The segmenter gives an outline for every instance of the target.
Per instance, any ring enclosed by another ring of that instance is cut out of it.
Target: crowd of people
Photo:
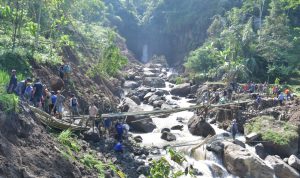
[[[59,119],[63,119],[64,108],[67,102],[70,109],[69,113],[71,117],[80,116],[79,109],[79,103],[77,98],[75,94],[71,94],[67,100],[60,90],[54,91],[49,91],[48,87],[38,78],[34,80],[27,78],[19,82],[16,74],[17,72],[16,70],[12,70],[11,73],[10,80],[7,87],[7,93],[11,94],[13,93],[19,96],[20,100],[40,109],[47,113],[56,117]],[[96,106],[96,103],[92,102],[89,107],[89,118],[84,122],[85,126],[91,125],[93,129],[96,127],[102,132],[102,135],[109,135],[112,133],[116,134],[117,143],[114,147],[115,151],[123,151],[122,141],[125,135],[126,136],[129,130],[129,126],[127,124],[123,124],[120,119],[114,123],[110,118],[106,118],[101,121],[98,119],[100,114],[99,110]],[[69,64],[67,65],[63,65],[60,67],[59,74],[62,79],[66,80],[70,78],[70,73]],[[115,123],[114,127],[111,126]],[[68,100],[68,102],[65,101]]]

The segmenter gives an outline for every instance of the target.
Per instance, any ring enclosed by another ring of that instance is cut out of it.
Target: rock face
[[[162,79],[158,77],[145,77],[143,81],[143,84],[146,86],[157,88],[164,88],[165,86],[165,81]]]
[[[186,83],[178,85],[171,89],[170,93],[173,95],[184,97],[188,95],[188,93],[189,95],[191,91],[191,87],[189,83]]]
[[[227,170],[234,175],[241,177],[262,178],[272,178],[274,177],[274,173],[273,169],[266,165],[266,163],[255,155],[250,152],[247,150],[237,145],[230,143],[226,143],[224,149],[224,164]]]
[[[291,155],[288,160],[288,164],[292,167],[298,170],[299,172],[300,170],[300,159],[295,156],[296,155]]]
[[[282,160],[279,158],[278,157],[269,155],[270,156],[267,156],[265,160],[271,164],[273,166],[275,171],[275,175],[279,178],[299,178],[300,176],[300,175],[297,171],[287,164]]]
[[[196,115],[194,115],[188,122],[188,128],[191,134],[199,136],[208,137],[206,136],[210,135],[212,136],[216,134],[215,131],[212,126],[203,119],[199,117]]]

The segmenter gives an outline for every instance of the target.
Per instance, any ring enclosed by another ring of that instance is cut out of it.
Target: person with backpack
[[[29,78],[25,79],[27,80],[23,80],[17,83],[17,87],[15,89],[15,93],[22,99],[24,98],[24,94],[27,86],[27,83],[31,82],[31,79]]]
[[[54,105],[54,107],[55,109],[56,107],[57,114],[58,112],[59,119],[62,119],[63,113],[63,106],[65,99],[66,98],[62,95],[60,90],[57,91],[57,96],[56,101]],[[52,108],[52,112],[54,112],[54,109],[53,109]]]
[[[68,81],[70,77],[71,69],[71,65],[69,63],[65,63],[65,65],[63,67],[63,71],[65,80],[67,80]]]
[[[10,82],[9,83],[7,89],[7,93],[11,94],[12,93],[14,92],[16,87],[17,87],[17,80],[18,82],[16,74],[16,70],[13,69],[11,72]]]
[[[232,123],[231,130],[231,132],[233,140],[235,140],[235,137],[238,132],[238,128],[237,123],[235,118]]]
[[[33,86],[33,103],[35,107],[39,107],[40,105],[43,94],[43,88],[44,88],[40,80],[41,79],[36,79],[36,81],[34,85]]]
[[[78,110],[78,106],[79,106],[77,98],[76,99],[75,94],[72,94],[70,99],[69,103],[71,110],[71,114],[73,118],[75,114],[76,115],[78,116],[79,114]]]

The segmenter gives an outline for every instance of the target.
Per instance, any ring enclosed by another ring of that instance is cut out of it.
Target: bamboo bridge
[[[231,106],[238,107],[240,107],[237,105],[246,104],[252,101],[253,100],[246,100],[244,101],[239,101],[223,104],[201,104],[188,107],[171,109],[161,110],[148,111],[132,112],[126,112],[108,113],[99,115],[96,119],[97,120],[101,120],[101,118],[106,118],[117,119],[121,118],[125,119],[128,116],[151,116],[163,114],[169,114],[183,111],[196,110],[203,108],[208,108],[206,109],[215,108],[219,108]],[[84,131],[89,129],[89,127],[84,127],[82,124],[83,122],[79,125],[71,123],[68,122],[63,119],[58,119],[55,117],[39,109],[32,106],[28,106],[34,113],[39,120],[45,125],[49,127],[61,130],[64,130],[69,129],[75,131]],[[78,116],[62,116],[65,118],[69,117],[69,118],[85,120],[89,119],[89,115],[82,115]]]

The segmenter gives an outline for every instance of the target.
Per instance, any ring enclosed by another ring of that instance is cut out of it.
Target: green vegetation
[[[150,171],[150,178],[170,178],[168,177],[176,178],[181,176],[185,173],[181,170],[175,172],[171,169],[173,168],[166,158],[165,157],[161,157],[161,158],[157,160],[153,160],[151,164]],[[171,158],[171,160],[180,165],[182,165],[183,162],[186,161],[183,154],[177,151],[172,148],[168,148],[167,151],[169,154]],[[193,177],[195,177],[194,176],[193,172],[189,172],[189,175]]]
[[[287,145],[292,141],[298,137],[297,128],[298,127],[294,126],[287,122],[281,121],[276,121],[273,117],[267,116],[263,116],[259,117],[253,118],[253,120],[245,125],[245,132],[248,133],[255,132],[259,134],[261,134],[263,140],[272,142],[279,145]]]
[[[298,17],[296,11],[299,10],[299,2],[290,0],[280,0],[282,1],[272,0],[268,1],[262,0],[245,0],[240,7],[236,7],[229,11],[223,16],[219,15],[215,16],[213,21],[207,31],[208,37],[205,43],[200,47],[192,52],[187,56],[185,66],[193,75],[200,73],[207,75],[209,80],[217,80],[224,79],[230,81],[234,80],[243,81],[251,80],[260,81],[273,81],[278,77],[283,81],[287,81],[293,77],[299,77],[299,73],[300,65],[298,60],[300,45],[300,40],[299,25],[293,20]]]
[[[99,174],[98,178],[104,178],[105,176],[104,172],[106,169],[110,169],[116,172],[119,177],[122,178],[126,178],[126,175],[114,165],[112,164],[105,164],[101,161],[95,158],[95,156],[90,154],[85,154],[80,160],[85,166],[91,169],[96,169]]]
[[[62,144],[63,146],[63,150],[59,150],[64,158],[79,161],[88,168],[91,169],[96,169],[99,174],[99,178],[103,178],[105,177],[104,172],[105,174],[105,170],[110,169],[116,172],[119,177],[121,178],[125,178],[126,176],[122,171],[118,169],[115,165],[111,164],[105,164],[94,155],[92,154],[86,154],[86,153],[82,155],[81,151],[81,147],[76,138],[72,137],[73,135],[71,130],[65,130],[60,133],[57,137],[58,142]]]
[[[98,69],[97,73],[101,73],[109,75],[115,74],[126,62],[126,58],[121,54],[119,48],[115,45],[120,43],[120,37],[111,38],[110,34],[116,34],[110,23],[109,19],[112,15],[107,14],[107,8],[102,0],[91,0],[87,1],[83,0],[74,1],[70,0],[59,0],[45,1],[35,0],[29,1],[25,0],[11,1],[4,0],[0,2],[0,68],[9,71],[14,68],[26,75],[30,75],[31,65],[34,63],[56,66],[62,63],[63,60],[67,58],[81,64],[87,63]]]
[[[167,160],[164,157],[160,158],[160,159],[156,161],[152,161],[152,163],[150,171],[151,178],[168,178],[170,173],[171,173],[171,166]]]
[[[176,83],[177,85],[180,84],[184,83],[184,81],[182,77],[177,77],[176,79]]]
[[[6,91],[6,86],[8,85],[10,78],[7,72],[0,70],[0,106],[2,110],[9,113],[11,112],[15,112],[15,113],[19,111],[19,98],[14,94],[7,94]],[[17,75],[19,76],[17,77],[22,79],[22,75]]]
[[[168,151],[169,155],[170,153],[171,159],[172,160],[177,163],[180,164],[181,164],[185,161],[187,160],[183,157],[185,156],[179,152],[178,152],[175,150],[171,148],[169,148]]]
[[[72,138],[72,131],[68,129],[68,130],[63,131],[59,134],[58,138],[57,138],[60,143],[73,151],[78,152],[80,151],[80,146],[77,142],[76,139]]]

